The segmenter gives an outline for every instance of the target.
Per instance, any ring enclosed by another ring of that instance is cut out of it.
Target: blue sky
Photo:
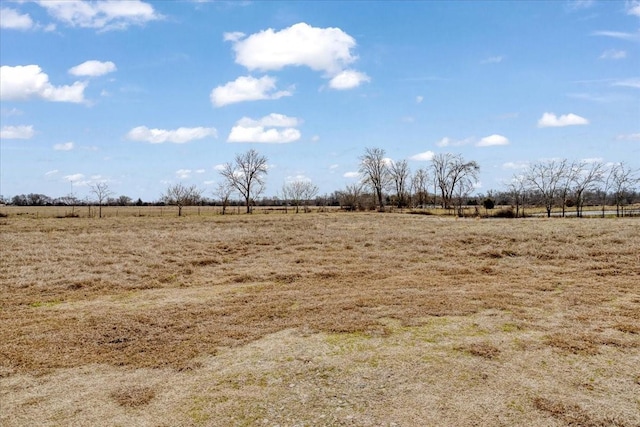
[[[412,170],[428,166],[432,153],[452,152],[481,165],[479,192],[504,188],[504,183],[530,163],[549,158],[599,159],[640,168],[640,1],[582,1],[316,2],[265,2],[2,1],[0,13],[0,120],[0,193],[5,196],[35,192],[57,197],[72,193],[82,198],[90,195],[89,185],[104,181],[115,194],[156,201],[171,183],[196,184],[210,198],[220,178],[217,167],[252,147],[269,158],[266,195],[276,195],[286,181],[307,179],[319,186],[321,193],[336,191],[357,180],[358,158],[367,146],[383,148],[392,160],[408,159]]]

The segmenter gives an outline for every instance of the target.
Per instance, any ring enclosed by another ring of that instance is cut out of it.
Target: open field
[[[311,214],[162,217],[54,218],[0,217],[0,424],[4,426],[276,426],[498,426],[640,426],[640,223],[638,218],[490,220],[462,219],[417,215],[336,212]]]

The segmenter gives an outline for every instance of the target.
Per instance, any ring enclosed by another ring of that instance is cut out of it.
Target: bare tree
[[[109,196],[113,194],[110,190],[106,182],[100,182],[95,184],[90,185],[90,190],[96,197],[98,202],[99,210],[99,218],[101,218],[102,214],[101,210],[103,203]]]
[[[408,193],[407,189],[410,172],[407,160],[396,161],[389,164],[389,171],[391,179],[395,186],[397,201],[397,206],[401,208],[408,205]]]
[[[558,193],[560,197],[562,208],[562,217],[566,217],[566,209],[568,200],[571,193],[571,189],[574,182],[576,178],[580,172],[582,167],[581,163],[572,162],[566,164],[559,182],[558,188]]]
[[[414,173],[411,184],[413,196],[413,206],[423,206],[427,204],[428,194],[428,188],[430,181],[428,172],[425,169],[421,168]]]
[[[220,183],[216,186],[215,194],[221,202],[222,208],[222,215],[226,214],[226,209],[229,204],[229,201],[234,189],[229,183],[228,180],[224,182]]]
[[[510,194],[516,206],[515,218],[518,218],[520,213],[520,206],[522,206],[522,217],[526,216],[524,208],[525,200],[527,189],[527,180],[526,176],[521,174],[522,175],[514,175],[514,176],[508,186]]]
[[[621,162],[612,166],[612,187],[614,198],[616,205],[616,216],[624,216],[623,209],[624,201],[626,193],[634,187],[636,183],[640,182],[640,178],[635,176],[635,171],[629,168],[624,162]]]
[[[236,154],[234,163],[226,163],[220,173],[227,181],[229,185],[236,189],[245,201],[247,213],[251,213],[251,201],[259,196],[264,190],[264,177],[267,173],[267,158],[256,151],[252,149],[243,154]]]
[[[359,171],[363,178],[363,182],[370,186],[375,195],[380,211],[384,210],[383,190],[389,185],[390,174],[384,149],[376,148],[366,148],[365,153],[360,159],[361,161]]]
[[[547,213],[547,217],[551,217],[551,211],[558,194],[558,189],[566,170],[567,160],[552,160],[542,161],[531,165],[526,175],[528,182],[532,189],[538,193],[545,207]]]
[[[354,211],[357,210],[360,205],[360,198],[362,191],[363,183],[355,183],[357,184],[347,185],[346,190],[338,192],[338,199],[340,204],[343,209]]]
[[[162,198],[164,202],[170,205],[174,205],[178,207],[178,216],[182,216],[182,208],[185,206],[194,205],[198,204],[201,199],[201,191],[194,185],[186,186],[181,183],[177,183],[168,187]]]
[[[465,161],[461,155],[455,155],[448,153],[443,153],[434,155],[432,162],[432,166],[434,173],[435,184],[440,191],[442,200],[442,208],[451,208],[454,195],[457,196],[459,203],[459,211],[461,207],[462,196],[470,191],[477,182],[480,169],[479,165],[474,161]]]
[[[582,217],[583,207],[585,202],[584,197],[586,191],[592,191],[596,189],[597,183],[603,180],[604,166],[602,162],[592,162],[590,163],[582,162],[577,165],[577,173],[575,173],[572,180],[573,182],[573,193],[575,198],[576,216],[578,217]]]
[[[308,211],[308,202],[316,196],[318,192],[318,187],[308,180],[294,180],[296,181],[286,182],[283,186],[282,191],[285,204],[289,201],[296,207],[296,213],[299,213],[299,208],[302,203],[305,209],[305,212]]]

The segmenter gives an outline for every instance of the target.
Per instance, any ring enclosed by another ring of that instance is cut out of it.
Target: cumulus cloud
[[[0,29],[26,30],[30,29],[35,25],[31,18],[28,14],[21,14],[17,11],[13,9],[7,8],[0,8]]]
[[[53,86],[49,81],[48,75],[37,65],[28,65],[24,66],[0,66],[0,99],[5,100],[27,100],[31,98],[40,98],[48,101],[80,103],[84,101],[84,91],[87,85],[87,82],[76,82],[68,86]]]
[[[480,147],[497,146],[508,145],[510,141],[506,137],[498,134],[494,134],[480,139],[476,144],[476,146]]]
[[[359,172],[347,172],[343,174],[343,177],[352,179],[355,178],[359,178],[360,176]]]
[[[219,86],[212,90],[210,97],[212,103],[217,107],[239,102],[270,99],[278,99],[285,96],[291,96],[292,92],[287,90],[283,91],[278,91],[276,87],[276,79],[266,75],[260,78],[255,78],[251,76],[244,76],[238,77],[235,81],[229,82],[222,86]]]
[[[344,70],[335,76],[330,80],[329,85],[332,89],[342,90],[351,89],[356,87],[365,82],[370,82],[370,78],[366,74],[353,70]]]
[[[73,174],[64,176],[64,179],[67,181],[75,183],[80,181],[84,179],[85,175],[80,173],[75,173],[77,174]]]
[[[610,49],[605,51],[600,55],[599,59],[610,59],[614,60],[623,59],[627,57],[627,52],[623,50],[620,50]]]
[[[33,126],[20,125],[18,126],[3,126],[0,130],[0,139],[29,139],[33,137],[35,133],[33,127]]]
[[[640,17],[640,1],[636,0],[627,3],[627,14],[630,15]]]
[[[229,135],[227,141],[229,142],[242,143],[288,143],[296,141],[301,138],[301,133],[296,128],[290,128],[279,130],[274,128],[266,129],[261,126],[248,127],[238,126],[234,126]]]
[[[127,138],[134,141],[148,142],[154,144],[158,144],[167,142],[180,144],[208,137],[217,137],[217,130],[214,128],[197,127],[191,128],[181,127],[175,130],[155,129],[150,129],[145,126],[139,126],[130,130],[127,135]]]
[[[57,20],[73,27],[90,28],[98,29],[102,31],[125,29],[132,25],[142,25],[150,21],[161,19],[161,15],[157,13],[151,5],[140,0],[118,1],[101,0],[92,2],[76,0],[64,0],[60,1],[48,0],[40,0],[39,5],[47,10],[49,14]]]
[[[421,161],[428,161],[432,160],[435,154],[433,151],[428,151],[420,153],[414,155],[409,158],[410,160]]]
[[[354,62],[358,58],[352,52],[356,45],[355,39],[338,28],[321,28],[313,27],[303,22],[291,26],[280,31],[275,31],[271,28],[251,35],[245,38],[238,33],[232,33],[234,38],[224,37],[233,42],[233,49],[236,55],[236,63],[244,66],[250,70],[278,70],[288,66],[306,66],[317,71],[322,71],[334,75],[341,71],[348,65]]]
[[[342,90],[354,88],[371,80],[366,74],[349,68],[358,58],[353,51],[357,45],[354,38],[339,28],[320,28],[301,22],[279,31],[270,28],[248,36],[240,32],[224,33],[224,40],[232,43],[235,54],[235,62],[250,70],[273,71],[280,70],[289,66],[304,66],[316,71],[323,72],[325,77],[330,78],[329,86],[334,89]]]
[[[113,62],[109,61],[103,62],[95,60],[90,60],[82,63],[69,69],[69,73],[76,76],[85,76],[94,77],[99,76],[113,72],[117,70],[116,66]]]
[[[257,120],[246,117],[241,118],[232,129],[227,139],[228,142],[245,143],[288,143],[296,141],[300,139],[301,135],[300,131],[296,128],[302,121],[297,118],[275,113],[270,114]]]
[[[416,103],[419,104],[423,102],[424,98],[423,96],[416,96]]]
[[[590,123],[586,118],[570,113],[565,115],[557,116],[553,113],[545,112],[538,122],[538,127],[542,128],[547,127],[562,127],[576,125],[586,125]]]
[[[57,151],[69,151],[73,149],[74,147],[74,143],[72,142],[68,142],[64,143],[54,144],[53,149]]]

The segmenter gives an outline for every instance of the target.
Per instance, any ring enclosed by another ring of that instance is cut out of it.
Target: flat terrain
[[[0,217],[0,424],[4,426],[277,426],[499,426],[640,426],[640,221],[636,219],[587,219],[467,220],[419,215],[363,213],[262,214],[229,216],[66,218]]]

